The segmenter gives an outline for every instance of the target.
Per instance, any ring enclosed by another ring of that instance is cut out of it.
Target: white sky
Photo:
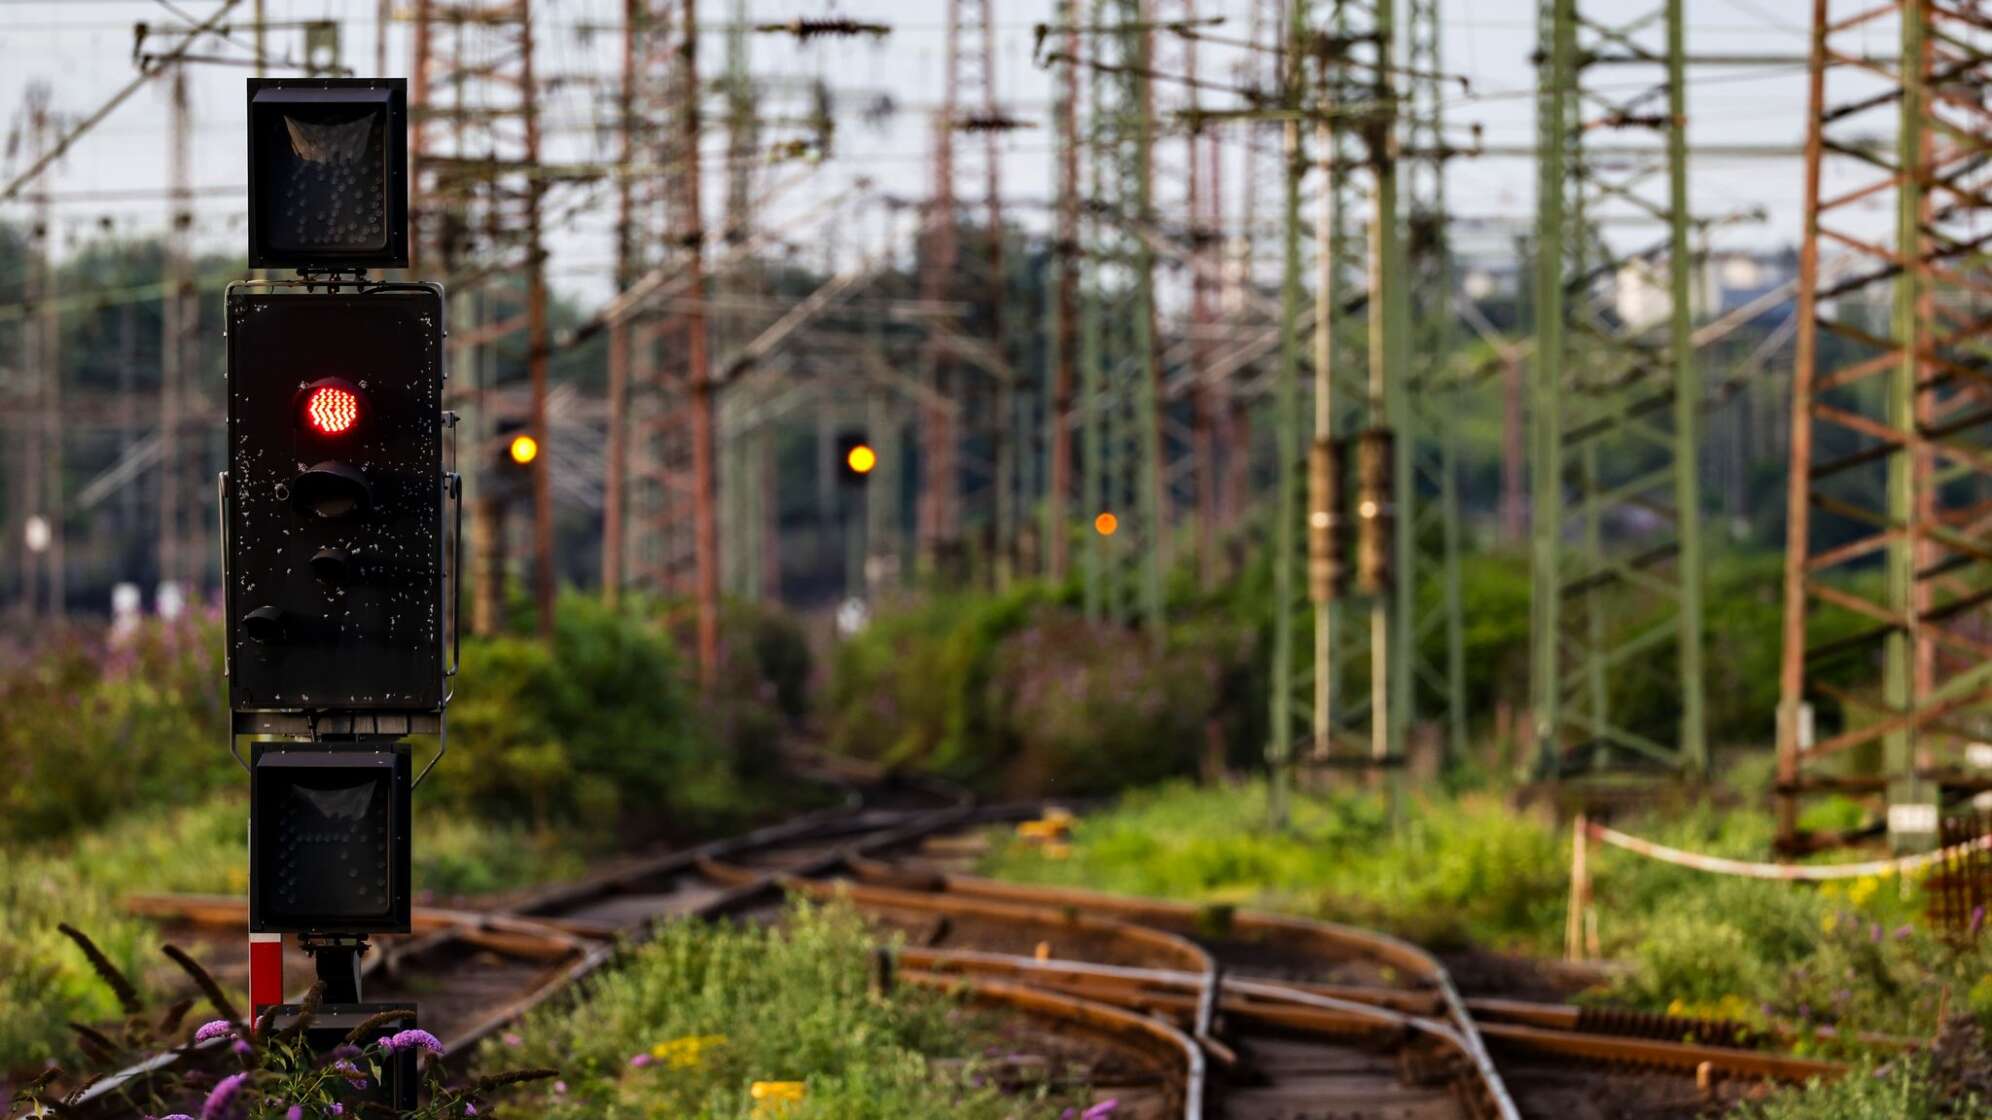
[[[856,119],[857,97],[845,99],[837,159],[821,168],[805,194],[818,199],[858,176],[870,176],[890,194],[912,199],[928,192],[927,114],[942,93],[943,0],[749,0],[755,22],[834,14],[888,23],[895,29],[883,45],[861,40],[799,46],[780,35],[753,38],[753,70],[762,78],[821,77],[834,87],[891,91],[901,110],[889,126],[876,131]],[[52,84],[57,110],[77,116],[92,110],[132,76],[133,23],[171,26],[180,20],[159,0],[0,0],[0,126],[14,123],[30,82]],[[105,216],[129,233],[160,229],[166,212],[166,83],[154,82],[83,139],[50,179],[65,240],[88,237]],[[1473,93],[1451,104],[1452,130],[1463,139],[1467,124],[1482,124],[1489,145],[1529,145],[1534,134],[1534,0],[1443,0],[1445,69],[1471,78]],[[202,66],[191,75],[195,119],[193,176],[202,247],[225,249],[240,245],[244,149],[243,66]],[[1042,124],[1004,137],[1004,193],[1027,203],[1049,196],[1051,75],[1031,63],[1032,25],[1050,16],[1053,0],[990,0],[998,13],[998,89],[1013,113]],[[1695,72],[1690,106],[1693,143],[1798,145],[1805,110],[1802,66],[1747,71],[1711,68]],[[1697,163],[1691,186],[1697,211],[1705,215],[1764,209],[1769,220],[1729,230],[1723,242],[1768,247],[1797,239],[1800,161],[1708,157]],[[1688,0],[1691,53],[1804,53],[1806,11],[1794,0]],[[623,0],[536,0],[540,68],[544,74],[616,73],[619,45],[613,30],[588,35],[577,24],[619,24]],[[1462,217],[1527,220],[1533,208],[1534,170],[1526,159],[1454,160],[1447,180],[1453,210]],[[605,198],[553,234],[556,285],[590,298],[607,290],[611,209]],[[364,74],[374,68],[377,0],[266,0],[270,20],[338,19],[347,62]],[[545,110],[556,127],[548,156],[564,159],[606,158],[584,126],[606,111],[575,90]],[[702,69],[715,78],[724,64],[723,24],[734,0],[702,0]],[[885,219],[860,217],[831,231],[839,251],[887,237]],[[1252,0],[1200,0],[1200,15],[1225,15],[1224,35],[1245,36]],[[1659,0],[1586,0],[1586,10],[1608,15],[1652,10]],[[406,72],[408,27],[393,23],[388,40],[391,76]],[[980,196],[979,163],[964,153],[960,191],[967,199]],[[301,31],[272,31],[271,54],[301,55]],[[1202,72],[1216,80],[1228,78],[1230,59],[1205,53]],[[1227,161],[1225,195],[1239,198],[1241,157]],[[197,16],[213,11],[219,0],[171,0],[181,11]],[[721,194],[716,177],[707,186],[708,221],[716,221]],[[1022,204],[1015,220],[1041,226],[1042,212]],[[0,216],[20,218],[25,211],[16,203],[0,206]],[[1181,0],[1157,0],[1166,15],[1180,11]],[[1162,176],[1177,157],[1164,142]],[[201,52],[248,57],[232,46]],[[248,24],[252,3],[244,0],[238,23]],[[1165,53],[1160,65],[1174,70],[1174,53]],[[809,252],[833,240],[819,235]]]

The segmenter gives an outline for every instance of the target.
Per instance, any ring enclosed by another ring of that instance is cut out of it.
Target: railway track
[[[948,870],[933,854],[949,834],[1035,815],[1040,805],[978,807],[931,798],[924,807],[845,807],[683,851],[630,861],[580,881],[535,894],[500,912],[418,909],[414,935],[388,941],[366,962],[368,999],[419,999],[425,1023],[459,1056],[546,1000],[559,998],[661,922],[687,917],[774,920],[789,893],[844,899],[902,937],[880,970],[895,982],[950,989],[1081,1036],[1114,1055],[1127,1114],[1235,1120],[1372,1115],[1418,1120],[1546,1115],[1582,1120],[1586,1101],[1619,1101],[1634,1088],[1655,1115],[1694,1115],[1741,1084],[1835,1075],[1840,1066],[1738,1045],[1733,1024],[1592,1012],[1563,1005],[1463,998],[1442,964],[1418,947],[1374,931],[1305,919],[986,880]],[[239,930],[245,917],[240,899],[172,897],[133,899],[134,909],[166,920]]]

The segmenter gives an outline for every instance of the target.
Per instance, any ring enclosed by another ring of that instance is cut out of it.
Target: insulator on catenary
[[[1393,485],[1392,472],[1394,434],[1388,429],[1372,427],[1357,436],[1357,478],[1356,511],[1357,554],[1356,577],[1358,588],[1366,594],[1381,594],[1389,584],[1393,558],[1391,550],[1392,531],[1397,513],[1392,504]]]
[[[1322,436],[1313,442],[1308,452],[1308,501],[1307,530],[1309,598],[1321,604],[1334,601],[1344,591],[1347,575],[1343,561],[1344,517],[1341,445],[1333,440]]]
[[[754,30],[765,33],[787,33],[804,40],[820,37],[854,37],[859,35],[884,36],[891,32],[889,24],[867,23],[845,18],[821,19],[796,18],[787,22],[760,24]]]

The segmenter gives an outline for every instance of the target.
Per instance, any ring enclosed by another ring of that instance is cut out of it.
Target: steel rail
[[[1230,915],[1231,929],[1283,934],[1299,940],[1328,944],[1338,951],[1389,963],[1426,980],[1436,988],[1467,1049],[1467,1054],[1495,1107],[1503,1118],[1520,1116],[1472,1016],[1445,967],[1425,950],[1391,935],[1334,923],[1239,909]],[[1194,924],[1210,912],[1208,906],[1145,899],[1066,887],[1026,886],[953,873],[933,873],[949,894],[1005,899],[1102,911],[1177,924]]]
[[[470,1051],[480,1041],[560,993],[568,991],[616,957],[615,939],[646,940],[652,922],[641,922],[634,931],[563,921],[562,915],[638,880],[695,874],[699,860],[813,840],[823,835],[880,834],[847,849],[859,853],[880,852],[942,829],[1015,816],[1030,809],[1020,805],[980,811],[959,801],[944,810],[867,810],[856,794],[844,804],[684,851],[669,853],[540,893],[508,911],[493,914],[422,907],[410,923],[418,938],[368,959],[364,975],[375,974],[390,956],[397,961],[417,953],[445,951],[453,941],[486,951],[565,963],[554,975],[537,977],[529,988],[445,1041],[452,1059]],[[128,1085],[159,1075],[198,1051],[180,1046],[149,1057],[103,1077],[86,1089],[73,1107],[95,1111],[120,1104],[116,1096]],[[195,895],[178,908],[180,915],[196,923],[246,925],[247,900]],[[779,887],[772,872],[755,881],[744,883],[692,909],[688,916],[706,917],[727,913]],[[139,896],[129,901],[134,911],[156,917],[170,917],[177,907],[171,897]]]
[[[955,975],[917,971],[900,972],[897,978],[907,983],[945,991],[961,991],[986,1002],[999,1002],[1023,1011],[1076,1022],[1116,1035],[1143,1035],[1168,1045],[1182,1056],[1184,1064],[1183,1120],[1203,1120],[1207,1068],[1204,1052],[1197,1042],[1170,1023],[1105,1003],[1029,985],[982,979],[971,980]]]
[[[1584,1030],[1576,1025],[1575,1008],[1513,1002],[1516,1014],[1570,1012],[1564,1027],[1532,1023],[1482,1023],[1483,1032],[1505,1043],[1556,1055],[1694,1071],[1704,1064],[1719,1073],[1796,1082],[1846,1073],[1843,1064],[1744,1048]],[[1071,991],[1100,1001],[1182,1013],[1192,1006],[1190,999],[1153,990],[1195,990],[1199,977],[1185,971],[1131,967],[973,951],[906,948],[897,957],[909,967],[935,972],[955,971],[1001,975]],[[1428,1034],[1468,1057],[1463,1038],[1451,1024],[1428,1016],[1406,1013],[1362,1000],[1323,995],[1293,982],[1227,979],[1226,990],[1243,998],[1225,1001],[1224,1013],[1303,1029],[1345,1033],[1352,1029],[1385,1027]],[[1283,1008],[1303,1008],[1328,1014],[1297,1017]]]

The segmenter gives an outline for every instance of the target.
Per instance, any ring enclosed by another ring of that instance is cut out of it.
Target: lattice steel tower
[[[1893,3],[1814,0],[1796,372],[1794,384],[1778,757],[1779,837],[1786,850],[1806,850],[1847,838],[1802,833],[1799,798],[1812,793],[1886,794],[1888,834],[1897,850],[1929,847],[1936,839],[1940,786],[1977,787],[1962,774],[1965,749],[1987,738],[1992,685],[1992,459],[1987,453],[1992,429],[1992,297],[1987,286],[1988,146],[1992,138],[1982,93],[1992,82],[1987,13],[1976,0],[1903,0]],[[1870,213],[1881,203],[1892,209],[1890,228],[1876,233]],[[1869,53],[1892,38],[1894,59]]]
[[[1549,775],[1637,763],[1697,775],[1707,768],[1703,666],[1703,565],[1697,456],[1703,395],[1693,336],[1683,0],[1667,0],[1621,16],[1594,0],[1544,0],[1540,9],[1539,191],[1535,366],[1533,372],[1532,705],[1538,766]],[[1642,719],[1621,711],[1626,684],[1643,675],[1679,699],[1676,710]],[[1658,232],[1632,245],[1612,240],[1603,231],[1630,221]],[[1611,152],[1597,150],[1590,138],[1612,136]]]

